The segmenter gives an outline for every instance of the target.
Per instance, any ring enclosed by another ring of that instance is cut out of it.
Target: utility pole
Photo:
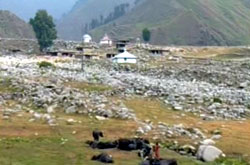
[[[84,71],[84,48],[82,52],[81,65],[81,70]]]

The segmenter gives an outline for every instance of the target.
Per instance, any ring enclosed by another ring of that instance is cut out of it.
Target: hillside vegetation
[[[91,33],[98,40],[104,33],[108,32],[114,38],[132,38],[141,37],[141,30],[148,27],[152,33],[152,38],[151,43],[156,44],[196,45],[235,45],[250,44],[250,33],[249,29],[250,25],[250,4],[249,0],[187,0],[154,0],[156,1],[147,0],[135,8],[129,13],[113,22],[99,28],[94,29]]]
[[[86,24],[90,24],[93,19],[100,19],[100,17],[106,18],[113,11],[115,7],[121,4],[128,3],[132,7],[135,1],[136,0],[107,0],[103,1],[97,0],[79,0],[70,12],[58,22],[57,26],[59,37],[69,40],[80,40],[82,36],[85,32],[84,30]]]
[[[0,38],[35,38],[35,36],[32,27],[28,24],[13,14],[8,11],[1,11],[0,9]]]

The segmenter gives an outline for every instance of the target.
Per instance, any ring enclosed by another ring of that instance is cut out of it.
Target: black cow
[[[91,161],[92,160],[97,161],[104,163],[114,163],[114,162],[111,156],[105,153],[103,153],[101,154],[96,156],[96,155],[92,157]]]
[[[173,160],[167,160],[161,159],[163,160],[150,159],[152,160],[147,160],[141,163],[140,165],[178,165],[176,160],[172,159]]]
[[[117,148],[121,150],[129,151],[136,150],[142,150],[144,148],[144,144],[149,144],[149,141],[144,139],[138,138],[133,138],[131,139],[119,139],[117,142],[118,144]]]
[[[117,147],[117,142],[116,141],[112,142],[104,142],[90,141],[85,142],[92,148],[95,149],[95,148],[100,149],[112,149]]]
[[[141,150],[138,154],[138,156],[144,159],[145,161],[145,158],[148,158],[152,156],[152,147],[148,144],[144,143],[143,149],[141,149]]]
[[[96,131],[98,130],[94,131],[93,130],[92,135],[94,139],[94,141],[99,141],[100,136],[101,137],[104,137],[102,132],[100,131]]]

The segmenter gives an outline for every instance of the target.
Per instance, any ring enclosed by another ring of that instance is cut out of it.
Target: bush
[[[214,97],[213,102],[218,103],[222,103],[222,100],[219,98],[215,98]]]
[[[55,67],[52,63],[45,61],[40,62],[38,64],[39,68],[52,68],[50,67],[54,68]]]

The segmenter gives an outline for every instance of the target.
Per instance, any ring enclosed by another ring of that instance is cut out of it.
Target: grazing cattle
[[[103,153],[101,154],[96,156],[96,155],[92,157],[91,161],[92,160],[97,161],[104,163],[114,163],[113,159],[111,158],[113,157],[105,153]]]
[[[176,160],[172,159],[174,160],[167,160],[161,159],[163,160],[150,159],[152,160],[147,160],[141,163],[140,165],[178,165]]]
[[[145,160],[147,158],[152,158],[152,147],[148,144],[144,143],[143,149],[138,153],[138,156]]]
[[[96,149],[112,149],[117,147],[117,142],[116,141],[112,142],[102,142],[90,141],[85,142],[92,148],[94,149],[98,148]]]
[[[100,131],[94,131],[93,130],[92,135],[94,139],[94,141],[99,141],[99,140],[100,137],[104,137],[102,132]]]
[[[120,139],[116,142],[118,142],[118,144],[117,148],[121,150],[129,151],[136,150],[142,150],[144,148],[144,144],[149,144],[149,141],[144,139],[138,138],[135,138],[131,139]]]

